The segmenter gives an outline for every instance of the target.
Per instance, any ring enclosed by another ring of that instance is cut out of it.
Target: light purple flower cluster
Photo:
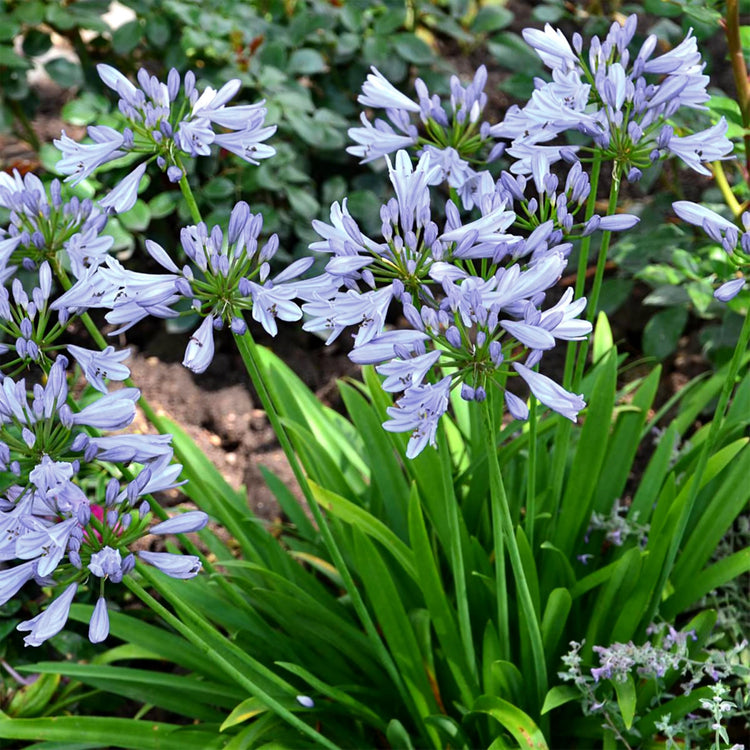
[[[78,277],[83,268],[95,263],[105,255],[114,242],[112,237],[100,234],[107,224],[107,217],[99,211],[90,199],[80,200],[75,196],[65,201],[59,180],[53,180],[49,186],[49,194],[39,178],[31,172],[22,177],[15,169],[12,175],[0,171],[0,207],[10,210],[10,224],[6,229],[0,228],[0,278],[4,281],[13,275],[18,265],[32,271],[43,260],[55,264],[62,261]]]
[[[494,185],[487,172],[480,173],[481,181],[476,184],[473,195],[481,197],[493,189],[499,198],[516,212],[515,226],[524,230],[539,232],[543,231],[560,230],[565,239],[589,235],[596,231],[624,231],[630,229],[639,222],[638,217],[628,214],[617,214],[605,216],[594,214],[586,221],[577,222],[576,217],[584,207],[591,191],[588,174],[584,171],[579,161],[574,160],[562,185],[560,177],[551,171],[551,164],[546,152],[541,150],[530,159],[530,175],[515,175],[505,170]],[[527,187],[532,196],[527,197]]]
[[[741,217],[744,232],[734,223],[702,205],[689,201],[677,201],[672,204],[673,210],[685,222],[702,228],[705,234],[724,249],[733,265],[737,268],[738,276],[720,285],[714,292],[714,297],[721,302],[727,302],[737,296],[744,287],[750,270],[750,211],[744,212]]]
[[[637,28],[637,16],[632,15],[622,25],[615,22],[605,39],[593,38],[586,54],[581,36],[575,33],[571,44],[560,31],[547,24],[544,30],[526,29],[522,35],[552,72],[552,81],[537,80],[531,100],[524,107],[512,106],[503,121],[490,128],[489,135],[510,141],[506,152],[516,159],[510,170],[521,175],[531,173],[531,158],[543,151],[552,163],[561,157],[560,145],[551,145],[564,131],[576,131],[589,137],[606,158],[615,162],[618,175],[633,181],[639,178],[643,169],[659,159],[674,155],[701,174],[711,174],[703,163],[723,158],[732,150],[732,143],[726,138],[727,124],[724,119],[704,131],[685,136],[676,135],[669,121],[679,108],[705,109],[708,81],[695,39],[690,33],[678,46],[663,55],[654,57],[658,38],[651,34],[634,55],[629,48]]]
[[[183,364],[197,374],[206,370],[214,356],[214,331],[228,325],[233,332],[242,335],[246,329],[244,314],[248,310],[270,335],[277,334],[277,319],[294,322],[303,316],[295,298],[314,293],[328,294],[336,287],[328,276],[304,280],[298,279],[315,261],[310,257],[295,261],[274,277],[270,277],[270,263],[279,248],[278,236],[272,235],[264,244],[259,241],[264,219],[261,214],[252,214],[247,203],[239,201],[232,210],[227,232],[216,226],[209,229],[204,222],[181,229],[181,246],[190,263],[179,266],[161,246],[148,239],[145,248],[166,272],[154,274],[131,271],[114,258],[72,287],[57,303],[70,311],[95,307],[109,309],[105,319],[118,327],[114,333],[123,332],[147,316],[170,318],[198,313],[204,318],[188,343]],[[176,307],[186,300],[189,304],[180,312]]]
[[[374,66],[363,87],[357,102],[371,108],[384,110],[388,119],[377,118],[372,124],[363,112],[361,118],[363,127],[349,129],[348,135],[357,145],[347,148],[348,152],[360,158],[363,164],[403,149],[420,144],[419,155],[429,154],[435,171],[432,177],[433,183],[446,182],[452,187],[459,189],[476,175],[472,165],[478,154],[491,140],[489,136],[490,124],[480,120],[487,100],[484,90],[487,80],[487,72],[485,66],[479,66],[471,83],[464,87],[455,75],[450,78],[450,107],[445,106],[437,95],[431,95],[421,78],[416,79],[415,84],[418,102],[398,91]],[[501,147],[492,149],[487,157],[488,162],[502,154]],[[415,115],[421,125],[421,130],[413,121]]]
[[[65,586],[64,591],[41,614],[17,626],[28,633],[24,642],[35,647],[62,630],[77,589],[84,585],[98,589],[99,596],[90,625],[89,639],[97,643],[108,636],[108,620],[104,589],[105,580],[117,583],[135,567],[135,557],[129,548],[146,533],[179,533],[201,529],[208,517],[198,510],[149,528],[151,517],[148,495],[177,486],[182,467],[172,462],[171,436],[135,434],[101,435],[101,431],[121,431],[132,423],[139,391],[130,387],[103,394],[76,411],[68,404],[67,359],[59,355],[49,369],[45,384],[27,385],[26,380],[5,377],[0,388],[0,469],[8,479],[0,495],[0,561],[24,561],[0,572],[0,605],[8,601],[32,578],[41,584]],[[174,554],[139,552],[140,558],[177,578],[193,577],[201,567],[198,558]],[[71,346],[87,371],[96,356]],[[114,355],[104,352],[98,362]]]
[[[387,430],[412,432],[406,455],[413,458],[429,443],[434,445],[438,422],[448,408],[450,391],[458,386],[463,399],[483,401],[488,387],[497,384],[497,378],[520,375],[540,402],[573,420],[584,405],[583,400],[532,369],[557,340],[581,340],[591,331],[590,323],[576,319],[585,306],[585,298],[573,301],[571,289],[551,308],[541,310],[546,291],[557,282],[565,266],[570,244],[561,244],[562,234],[549,225],[526,238],[504,232],[516,217],[494,193],[484,197],[479,219],[463,224],[457,207],[450,201],[446,204],[446,222],[441,229],[432,217],[429,184],[434,170],[429,153],[424,153],[414,168],[406,151],[399,151],[389,170],[396,196],[381,208],[382,240],[369,239],[358,227],[345,205],[333,204],[330,225],[315,221],[314,228],[323,239],[310,248],[331,255],[325,271],[346,289],[328,297],[319,294],[301,307],[309,317],[304,328],[329,333],[329,343],[348,326],[357,326],[351,360],[360,364],[374,364],[385,377],[384,390],[404,394],[388,412]],[[409,327],[390,331],[383,330],[392,301],[398,303]],[[506,405],[515,418],[525,419],[529,413],[524,401],[505,389]]]
[[[188,71],[183,80],[175,69],[170,70],[165,84],[142,68],[137,74],[138,87],[112,66],[101,64],[96,67],[103,82],[120,96],[119,108],[129,124],[122,132],[111,127],[98,125],[90,126],[87,132],[93,143],[81,145],[64,134],[54,143],[63,155],[56,168],[76,183],[86,178],[102,165],[131,153],[147,155],[149,161],[155,158],[159,168],[166,172],[171,182],[178,182],[184,173],[180,154],[194,158],[211,154],[211,145],[219,146],[254,164],[275,154],[275,149],[264,143],[276,130],[276,126],[266,126],[264,122],[267,111],[261,102],[250,105],[226,106],[238,92],[242,83],[237,79],[228,80],[218,91],[208,87],[199,95],[194,73]],[[124,212],[133,207],[148,162],[140,162],[99,205],[109,211]]]
[[[47,371],[60,348],[59,339],[71,323],[76,311],[58,307],[59,288],[57,281],[60,275],[70,273],[76,278],[88,278],[94,269],[108,257],[113,241],[111,236],[101,234],[108,220],[90,200],[64,199],[60,182],[53,179],[47,191],[36,175],[14,172],[13,176],[0,172],[0,205],[10,209],[10,226],[0,230],[0,327],[4,341],[0,348],[0,355],[9,355],[3,358],[3,373],[14,375],[33,362]],[[19,274],[19,265],[25,273]]]

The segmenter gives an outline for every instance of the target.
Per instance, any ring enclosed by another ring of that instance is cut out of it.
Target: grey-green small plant
[[[571,642],[569,651],[561,658],[567,670],[557,673],[561,679],[574,685],[580,693],[579,703],[585,716],[602,716],[604,727],[609,729],[624,746],[629,748],[640,739],[639,721],[659,706],[668,704],[679,693],[684,698],[709,680],[714,683],[703,689],[708,697],[696,693],[695,708],[711,712],[709,717],[686,708],[673,720],[673,712],[666,712],[652,725],[666,737],[667,748],[687,748],[705,746],[706,737],[714,733],[714,750],[728,750],[730,741],[726,725],[733,718],[744,714],[742,707],[748,703],[747,678],[750,672],[740,661],[748,644],[744,641],[727,650],[702,648],[697,654],[691,653],[690,645],[698,638],[692,629],[678,631],[666,622],[649,627],[650,640],[640,645],[631,642],[592,647],[598,657],[599,665],[588,669],[584,666],[583,643]],[[728,681],[740,683],[733,700],[729,699]],[[645,702],[639,699],[640,695],[649,696]],[[743,746],[733,745],[730,750],[738,750]]]

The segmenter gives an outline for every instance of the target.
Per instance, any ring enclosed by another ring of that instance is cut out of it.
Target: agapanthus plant
[[[118,434],[109,436],[100,433],[126,429],[134,419],[138,389],[124,388],[101,395],[79,409],[71,408],[66,374],[67,360],[62,354],[51,364],[44,383],[29,388],[25,379],[4,378],[0,392],[0,467],[6,479],[0,499],[0,561],[22,560],[26,562],[0,571],[0,604],[5,603],[31,578],[44,585],[65,587],[64,592],[37,617],[21,623],[18,629],[31,631],[25,638],[26,645],[38,645],[62,630],[77,588],[86,585],[98,589],[99,599],[91,621],[89,636],[94,643],[103,640],[109,631],[104,594],[105,582],[119,583],[136,565],[131,546],[148,533],[178,533],[200,529],[208,519],[203,512],[193,512],[149,528],[151,517],[148,495],[177,486],[181,466],[173,462],[169,435]],[[200,561],[193,556],[140,552],[142,559],[176,578],[192,577],[200,568]]]
[[[253,164],[274,155],[276,149],[264,143],[276,130],[276,126],[266,126],[264,122],[267,111],[261,102],[255,104],[227,106],[240,90],[241,82],[237,79],[229,80],[217,91],[208,86],[199,95],[194,72],[188,71],[182,80],[177,70],[171,69],[164,84],[144,69],[138,71],[136,86],[112,66],[101,64],[96,67],[102,81],[119,95],[118,108],[129,124],[121,131],[108,126],[95,125],[88,128],[88,135],[95,143],[82,145],[64,134],[54,143],[63,155],[56,168],[70,180],[78,182],[89,176],[102,165],[129,154],[140,157],[136,166],[100,204],[106,209],[118,212],[128,211],[135,204],[139,186],[148,162],[154,159],[172,182],[179,182],[184,176],[183,156],[194,158],[209,155],[214,144]]]
[[[723,302],[727,302],[737,296],[744,287],[750,270],[750,211],[744,212],[741,217],[743,232],[736,224],[702,205],[689,201],[677,201],[672,204],[673,210],[683,221],[703,229],[706,235],[724,249],[731,263],[736,268],[737,276],[721,284],[714,292],[715,298]]]

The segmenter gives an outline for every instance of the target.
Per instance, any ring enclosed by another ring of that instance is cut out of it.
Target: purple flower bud
[[[95,606],[90,622],[88,636],[91,643],[99,643],[105,640],[109,633],[109,621],[105,597],[99,597]]]
[[[559,152],[561,159],[567,163],[572,164],[578,162],[578,158],[576,152],[572,148],[566,147],[562,147]]]
[[[714,297],[721,302],[728,302],[740,293],[745,283],[745,278],[738,278],[725,283],[716,289],[714,293]]]
[[[189,511],[173,517],[156,525],[150,529],[150,533],[157,534],[173,534],[190,533],[198,531],[205,527],[208,521],[208,517],[203,511]]]
[[[87,526],[90,521],[91,515],[91,510],[89,504],[82,504],[78,506],[76,513],[77,519],[80,525],[83,527]]]
[[[475,390],[465,382],[461,384],[460,396],[466,401],[473,401],[475,397]]]
[[[585,225],[582,234],[584,237],[592,234],[599,229],[599,226],[601,222],[601,217],[598,215],[593,215]]]
[[[181,180],[183,175],[183,171],[179,167],[172,165],[167,170],[167,176],[170,182],[177,183]]]
[[[636,167],[631,167],[628,173],[626,178],[628,182],[633,183],[637,182],[641,179],[642,175],[642,171]]]
[[[625,231],[633,227],[641,220],[636,216],[628,214],[614,214],[616,215],[602,216],[599,225],[599,229],[603,231]]]
[[[201,563],[198,557],[193,556],[159,552],[139,551],[138,554],[143,561],[156,567],[164,573],[174,578],[183,579],[188,579],[197,575],[201,568]]]
[[[517,420],[524,421],[528,418],[529,412],[526,403],[516,395],[506,390],[504,394],[506,404],[511,415]]]

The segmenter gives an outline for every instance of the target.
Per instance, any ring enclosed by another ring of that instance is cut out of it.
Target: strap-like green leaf
[[[99,743],[99,747],[122,748],[129,750],[212,750],[224,747],[226,740],[214,731],[207,731],[195,728],[141,720],[78,716],[63,716],[33,719],[12,719],[0,714],[0,737],[5,739],[68,741],[74,736],[81,742]]]
[[[498,721],[515,739],[524,750],[548,750],[548,745],[541,731],[529,716],[512,704],[495,696],[484,695],[479,697],[471,708],[473,712],[488,714]]]

